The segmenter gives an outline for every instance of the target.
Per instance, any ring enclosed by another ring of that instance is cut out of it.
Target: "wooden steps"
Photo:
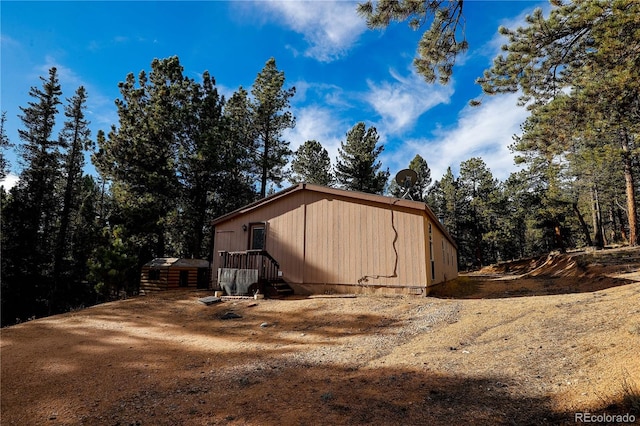
[[[280,298],[293,295],[294,293],[293,289],[281,278],[276,279],[267,281],[264,286],[265,292],[267,297],[272,298]]]

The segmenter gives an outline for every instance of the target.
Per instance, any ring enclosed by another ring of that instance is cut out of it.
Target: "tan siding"
[[[281,269],[286,276],[296,280],[301,280],[302,272],[302,264],[303,218],[302,193],[296,193],[288,197],[284,197],[277,202],[256,208],[247,213],[220,224],[216,226],[216,235],[213,267],[216,275],[220,264],[219,251],[240,251],[248,249],[249,236],[248,231],[242,230],[242,225],[249,226],[250,223],[261,222],[267,222],[266,239],[266,250],[281,264]]]
[[[431,281],[430,261],[428,271],[429,285],[437,284],[454,278],[457,276],[457,265],[455,249],[449,241],[435,224],[427,219],[426,222],[428,228],[428,223],[432,223],[433,235],[433,243],[435,266],[435,280]],[[428,245],[428,234],[426,239],[427,249],[427,260],[429,260]]]
[[[271,218],[268,219],[267,242],[267,251],[278,261],[281,266],[281,270],[285,278],[297,282],[302,281],[304,228],[303,223],[304,217],[303,193],[298,193],[283,199],[280,206],[273,206],[278,208],[265,212],[265,216]]]
[[[267,222],[266,249],[280,264],[286,280],[302,289],[314,289],[319,293],[328,285],[335,290],[355,292],[369,291],[374,292],[380,287],[392,292],[416,294],[432,283],[428,249],[428,224],[432,222],[434,253],[436,268],[436,283],[456,276],[455,249],[443,233],[440,225],[433,222],[430,211],[416,209],[415,203],[377,197],[354,197],[335,191],[300,190],[252,207],[238,214],[216,224],[213,272],[215,278],[219,264],[218,250],[235,251],[247,249],[248,233],[241,227],[252,222]],[[397,252],[397,276],[392,276],[396,259],[391,209],[393,209],[393,224],[398,233],[395,245]],[[358,286],[358,279],[369,276],[363,286]]]
[[[397,277],[385,277],[393,274],[396,255],[393,246],[395,234],[389,207],[362,203],[355,203],[350,200],[335,197],[331,200],[315,193],[315,199],[308,197],[306,263],[309,273],[304,281],[311,283],[357,284],[359,279],[367,276],[367,284],[412,285],[426,285],[424,278],[424,246],[420,237],[422,215],[396,207],[393,216],[393,222],[399,233],[396,243],[398,254]],[[325,236],[332,236],[328,241]]]

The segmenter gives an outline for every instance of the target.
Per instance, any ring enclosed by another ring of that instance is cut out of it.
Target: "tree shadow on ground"
[[[440,425],[463,424],[488,425],[512,425],[575,424],[575,413],[559,411],[554,408],[556,401],[546,396],[528,396],[512,379],[500,377],[464,378],[436,374],[423,370],[388,368],[352,369],[331,365],[297,365],[284,359],[262,360],[264,365],[232,372],[212,371],[203,375],[199,381],[183,380],[168,388],[141,389],[138,393],[125,396],[110,406],[102,408],[98,416],[87,416],[82,423],[91,424],[107,417],[114,424],[143,424],[172,425],[176,424],[323,425],[388,425],[411,424]],[[619,402],[608,405],[609,414],[623,414],[629,412]]]
[[[428,296],[447,299],[488,299],[568,294],[594,292],[625,285],[637,282],[628,279],[605,277],[588,278],[582,277],[551,277],[517,278],[510,279],[502,277],[498,278],[474,275],[461,275],[457,279],[435,286],[429,290]]]
[[[379,311],[333,316],[331,304],[319,305],[312,301],[290,301],[295,308],[287,311],[286,325],[281,311],[252,306],[252,301],[206,306],[197,303],[195,294],[131,299],[2,329],[2,424],[171,425],[247,424],[251,425],[398,424],[573,424],[573,414],[558,409],[558,401],[513,377],[498,374],[471,378],[431,371],[428,365],[417,362],[399,368],[382,365],[387,348],[378,349],[375,337],[393,340],[402,327],[401,320],[392,315],[399,303],[391,303]],[[223,321],[222,316],[232,310],[242,318]],[[364,348],[354,347],[352,336],[361,336]],[[622,401],[612,401],[608,407],[622,407]]]

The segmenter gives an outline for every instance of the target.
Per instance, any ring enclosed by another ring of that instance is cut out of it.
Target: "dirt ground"
[[[294,298],[279,300],[228,300],[208,306],[197,301],[211,292],[172,292],[131,298],[1,329],[1,425],[348,425],[574,424],[578,412],[621,417],[628,413],[640,420],[640,251],[630,249],[584,255],[559,256],[486,269],[441,287],[430,297],[377,296]]]

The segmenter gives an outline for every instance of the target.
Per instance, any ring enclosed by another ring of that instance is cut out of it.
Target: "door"
[[[198,268],[197,274],[197,288],[200,289],[207,289],[209,286],[209,279],[208,268]]]
[[[249,230],[249,250],[265,250],[265,239],[266,235],[265,230],[265,223],[251,223]]]
[[[179,286],[182,287],[188,287],[189,275],[189,271],[187,270],[182,270],[180,271],[179,280]]]

